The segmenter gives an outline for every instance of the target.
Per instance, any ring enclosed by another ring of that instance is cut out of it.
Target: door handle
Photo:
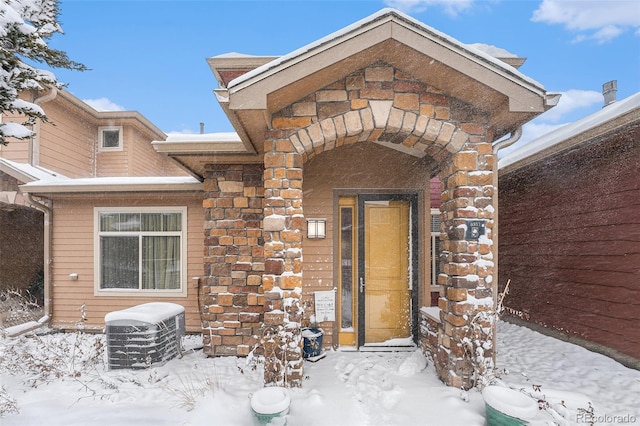
[[[364,290],[364,287],[367,285],[364,282],[364,281],[363,277],[360,277],[360,292],[361,294]]]

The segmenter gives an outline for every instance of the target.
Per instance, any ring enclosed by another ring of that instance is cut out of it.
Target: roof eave
[[[499,171],[501,175],[505,175],[574,148],[582,144],[603,139],[627,130],[632,125],[640,126],[640,107],[623,113],[606,121],[598,123],[590,127],[586,127],[579,132],[571,135],[548,147],[532,153],[516,161],[499,164]],[[565,129],[579,122],[569,124],[549,134],[550,137],[556,132],[561,132],[567,130]],[[546,137],[544,136],[536,140]]]
[[[153,141],[152,145],[156,152],[171,155],[209,154],[245,154],[249,153],[246,148],[244,142],[227,141],[229,142],[209,141]]]
[[[64,90],[59,90],[58,95],[90,115],[98,122],[105,120],[131,120],[137,125],[153,135],[157,139],[162,139],[166,138],[166,134],[145,117],[139,111],[98,111],[81,100],[69,92]]]
[[[14,178],[20,182],[26,183],[38,180],[33,176],[15,168],[10,165],[0,161],[0,172],[4,173]]]
[[[203,185],[201,182],[187,183],[151,183],[147,184],[133,183],[114,184],[88,183],[80,183],[54,184],[46,183],[32,183],[19,186],[22,192],[36,194],[94,193],[120,193],[125,192],[129,193],[136,192],[203,192]]]

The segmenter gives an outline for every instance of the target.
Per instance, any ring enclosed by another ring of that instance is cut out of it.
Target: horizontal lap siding
[[[45,105],[46,112],[50,122],[41,124],[40,129],[40,147],[39,164],[44,167],[55,171],[72,178],[88,177],[92,176],[95,163],[94,153],[97,136],[97,129],[94,122],[88,114],[75,107],[63,106],[56,102],[50,102]]]
[[[129,162],[130,166],[129,175],[134,176],[145,176],[164,175],[164,171],[162,165],[162,160],[169,158],[160,153],[155,152],[149,140],[145,138],[141,133],[134,129],[130,129],[129,134],[130,138],[128,150],[129,156]]]
[[[637,325],[640,320],[640,177],[640,149],[638,130],[618,138],[591,145],[549,161],[525,168],[500,178],[500,231],[499,248],[501,285],[511,279],[510,293],[506,300],[507,306],[525,313],[531,321],[607,346],[634,357],[640,357],[640,336],[637,332]]]
[[[168,156],[156,152],[147,136],[135,129],[131,129],[131,142],[128,149],[130,169],[128,174],[131,176],[169,176],[180,175],[185,176],[188,174],[182,169],[172,160]]]
[[[97,156],[97,175],[101,177],[124,176],[187,176],[186,172],[178,167],[174,162],[167,157],[156,152],[153,148],[150,137],[154,137],[142,132],[129,121],[123,121],[123,146],[121,151],[98,151]]]
[[[97,177],[106,177],[129,176],[128,169],[129,169],[128,162],[128,156],[126,150],[126,141],[124,151],[102,151],[97,153]]]
[[[191,277],[202,277],[203,273],[203,226],[204,220],[201,193],[187,197],[175,194],[157,195],[152,199],[139,196],[135,197],[119,195],[118,200],[70,198],[54,200],[53,291],[53,318],[54,326],[62,328],[74,328],[81,317],[80,307],[84,304],[86,313],[86,326],[90,328],[102,329],[104,325],[104,315],[110,312],[153,301],[177,303],[185,307],[187,331],[200,331],[200,320],[197,299],[197,290]],[[94,296],[94,245],[93,212],[94,206],[106,207],[113,206],[153,206],[162,205],[187,206],[188,233],[187,238],[187,297],[120,296],[116,297]],[[72,281],[68,276],[72,273],[78,273],[78,281]]]
[[[24,140],[10,139],[9,143],[5,145],[0,144],[0,158],[7,159],[15,162],[22,163],[28,163],[29,159],[28,148],[28,141]],[[4,121],[5,123],[10,121]]]

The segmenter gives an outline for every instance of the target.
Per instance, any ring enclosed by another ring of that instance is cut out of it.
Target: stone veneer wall
[[[467,146],[463,151],[453,154],[440,174],[443,184],[441,215],[441,274],[438,279],[444,290],[444,296],[439,299],[442,338],[434,358],[435,367],[440,377],[450,386],[469,388],[475,385],[475,376],[493,365],[493,331],[486,333],[482,330],[493,330],[493,324],[485,320],[473,321],[479,312],[493,310],[493,276],[494,272],[492,232],[493,226],[493,203],[494,187],[492,181],[495,157],[490,143],[480,142]],[[486,234],[476,240],[466,238],[466,223],[469,219],[485,221]],[[475,343],[471,346],[465,342],[469,340]]]
[[[262,277],[265,267],[263,233],[261,227],[263,212],[263,165],[221,165],[208,165],[205,177],[204,188],[206,193],[203,205],[205,212],[204,236],[205,240],[204,256],[205,270],[200,306],[202,314],[204,350],[207,355],[225,355],[246,356],[259,343],[262,330],[264,299],[261,288]]]
[[[303,311],[300,301],[302,294],[302,244],[305,221],[302,208],[302,199],[303,163],[302,156],[296,152],[286,138],[288,131],[274,130],[268,133],[265,145],[264,175],[265,189],[265,215],[264,220],[266,269],[263,278],[263,287],[265,298],[265,335],[263,340],[265,356],[265,383],[298,387],[302,385],[303,371],[301,326]]]

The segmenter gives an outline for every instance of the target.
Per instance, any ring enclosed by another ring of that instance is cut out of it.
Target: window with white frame
[[[95,208],[96,291],[100,294],[129,293],[133,291],[173,295],[185,292],[186,258],[186,207],[169,207],[161,208]]]
[[[105,127],[99,127],[99,149],[102,151],[121,151],[123,146],[122,141],[122,126],[107,126]]]
[[[440,213],[439,209],[431,209],[430,216],[431,254],[431,291],[438,291],[440,287],[438,285],[438,276],[440,273]]]

